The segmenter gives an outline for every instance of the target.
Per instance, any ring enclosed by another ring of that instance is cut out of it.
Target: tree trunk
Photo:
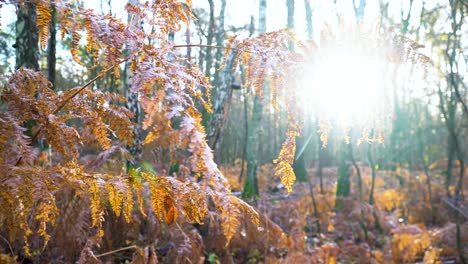
[[[253,105],[252,119],[250,123],[249,130],[247,149],[247,177],[244,185],[244,189],[241,197],[247,199],[259,197],[258,180],[257,176],[258,156],[258,150],[259,138],[258,133],[262,117],[262,113],[263,107],[261,98],[255,94]]]
[[[209,23],[207,39],[206,58],[205,56],[206,62],[205,75],[207,76],[208,80],[210,80],[212,64],[213,62],[212,52],[212,48],[210,47],[213,43],[214,34],[215,26],[214,9],[214,5],[213,0],[208,0],[209,4],[209,10],[210,8],[209,14],[210,18],[209,19]]]
[[[259,194],[257,173],[259,140],[258,135],[260,127],[260,123],[262,119],[262,113],[263,109],[262,100],[259,95],[255,94],[254,96],[253,103],[252,118],[249,127],[249,131],[247,147],[247,175],[242,196],[242,198],[248,199],[258,197]],[[266,32],[266,8],[267,4],[266,0],[260,0],[259,11],[259,34],[262,34]]]
[[[350,142],[348,145],[347,143],[348,148],[348,152],[349,158],[356,171],[357,178],[358,182],[358,188],[359,202],[362,202],[363,200],[362,180],[362,177],[359,166],[358,165],[355,158],[354,157],[352,145]]]
[[[300,137],[296,137],[295,142],[296,140],[296,152],[295,154],[296,158],[293,164],[293,169],[295,174],[298,181],[303,182],[307,181],[307,173],[305,160],[303,155],[298,155],[299,151],[304,148],[305,139],[303,133],[302,133]],[[287,19],[287,26],[289,30],[294,30],[294,16],[295,4],[294,0],[287,0],[287,10],[288,14]],[[292,52],[294,49],[294,44],[292,41],[288,41],[288,49]]]
[[[373,147],[372,143],[368,143],[367,156],[371,170],[372,179],[371,181],[371,185],[369,197],[369,204],[374,204],[374,194],[376,175],[376,166],[374,161],[372,149]],[[374,135],[373,129],[370,134],[370,138],[373,138],[373,133]]]
[[[216,38],[216,45],[219,46],[223,46],[224,44],[225,38],[225,34],[224,21],[226,4],[226,0],[221,0],[221,9],[218,18],[218,24]],[[222,60],[224,53],[223,49],[218,48],[216,51],[215,58],[215,70],[213,84],[217,87],[220,83],[219,78],[220,74],[218,70],[221,66]]]
[[[294,15],[295,5],[294,0],[287,0],[287,28],[291,30],[294,30]],[[294,42],[290,40],[289,42],[288,40],[288,49],[292,51],[294,50]]]
[[[133,166],[139,166],[142,153],[141,141],[142,123],[142,119],[141,106],[139,100],[139,93],[131,90],[132,85],[130,81],[131,75],[130,67],[130,63],[128,60],[125,64],[124,81],[124,94],[127,99],[127,107],[134,115],[131,121],[136,124],[134,128],[134,141],[132,146],[127,146],[127,148],[134,158],[134,162]],[[130,5],[139,5],[139,0],[129,0]],[[135,27],[135,23],[140,19],[134,18],[132,22]],[[127,162],[127,165],[130,166],[130,162]],[[131,17],[127,18],[130,22]]]
[[[25,2],[24,5],[17,5],[16,37],[16,42],[14,46],[16,50],[16,63],[15,68],[18,69],[22,67],[28,68],[37,71],[39,70],[39,66],[38,61],[39,57],[38,42],[38,31],[36,23],[37,17],[37,11],[34,3],[30,2]]]
[[[229,56],[227,60],[220,77],[220,82],[219,86],[218,91],[215,96],[213,108],[213,112],[210,123],[209,128],[209,132],[207,138],[209,146],[213,149],[214,153],[214,159],[216,163],[220,163],[221,153],[221,149],[222,139],[227,122],[229,112],[229,108],[232,96],[233,70],[232,69],[235,57],[235,53],[233,51]]]
[[[296,151],[295,156],[296,158],[293,164],[293,169],[295,174],[298,181],[303,182],[307,181],[308,180],[306,167],[305,156],[302,152],[303,152],[305,147],[308,142],[305,142],[304,136],[302,134],[300,137],[296,137]]]
[[[327,148],[323,147],[320,137],[320,132],[317,132],[317,138],[318,142],[317,147],[318,154],[317,169],[317,176],[319,177],[320,191],[321,194],[324,194],[323,179],[323,167],[325,166],[327,159],[328,155],[328,151]],[[317,127],[318,129],[318,125],[317,123]]]
[[[312,11],[310,3],[310,0],[304,0],[305,10],[306,14],[305,18],[307,26],[307,34],[308,40],[312,40],[313,38],[313,32],[312,15],[313,11]]]
[[[50,23],[50,34],[47,49],[47,61],[48,79],[52,84],[55,89],[56,66],[56,35],[57,31],[56,26],[56,10],[54,6],[52,5],[51,7],[52,19]]]
[[[360,0],[359,5],[360,6],[356,6],[356,0],[353,0],[353,6],[355,15],[357,22],[357,23],[361,23],[363,21],[364,17],[364,13],[366,4],[366,0]]]
[[[345,197],[349,196],[350,192],[350,180],[349,165],[347,162],[347,157],[346,159],[347,153],[347,147],[345,142],[342,142],[341,145],[340,152],[341,152],[339,161],[338,172],[338,178],[336,194],[337,199],[336,200],[336,204],[335,206],[338,210],[343,208],[343,204],[342,200],[338,199],[340,197]]]
[[[26,2],[24,5],[18,4],[17,7],[16,36],[16,43],[12,46],[15,48],[16,58],[15,69],[18,69],[22,67],[30,69],[35,71],[39,71],[39,66],[38,61],[39,57],[38,42],[38,31],[36,23],[37,17],[37,11],[34,2]],[[33,135],[32,130],[36,123],[34,120],[29,120],[25,122],[26,129],[25,134],[30,137]],[[37,141],[32,143],[44,150],[44,145],[40,142]]]

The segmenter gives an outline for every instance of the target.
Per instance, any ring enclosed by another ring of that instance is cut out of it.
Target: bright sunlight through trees
[[[389,51],[381,47],[385,45],[378,36],[364,35],[353,29],[350,33],[338,39],[322,40],[320,49],[305,71],[302,80],[299,95],[305,113],[316,114],[331,121],[338,121],[343,127],[350,123],[362,125],[378,125],[384,119],[392,116],[391,97],[391,92],[387,83],[386,73],[389,61],[387,57]]]

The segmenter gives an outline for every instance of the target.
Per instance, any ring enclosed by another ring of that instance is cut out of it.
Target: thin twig
[[[180,45],[175,45],[172,47],[177,48],[183,48],[198,47],[215,48],[219,49],[223,49],[228,48],[232,50],[239,50],[239,48],[233,47],[221,46],[215,45],[197,44],[182,44]],[[255,53],[255,51],[249,50],[243,50],[243,52],[248,53]]]
[[[457,212],[461,215],[466,219],[468,219],[468,213],[467,213],[453,203],[449,198],[443,196],[442,201],[446,204],[451,208]]]
[[[130,246],[114,250],[110,251],[97,255],[94,256],[97,258],[98,258],[109,255],[122,251],[124,251],[130,249],[135,249],[138,247],[135,245],[131,245],[133,246]]]
[[[179,45],[175,45],[172,47],[177,48],[182,48],[197,47],[201,47],[216,48],[220,48],[224,49],[226,47],[222,46],[213,45],[197,44],[183,44]]]
[[[0,238],[2,238],[5,242],[7,244],[12,256],[13,256],[15,255],[10,243],[9,242],[6,238],[1,235],[0,234]]]

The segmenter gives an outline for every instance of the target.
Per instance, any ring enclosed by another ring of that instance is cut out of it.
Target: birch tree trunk
[[[226,128],[229,111],[232,95],[233,71],[232,67],[234,62],[235,54],[236,53],[232,52],[227,59],[226,64],[220,76],[220,83],[216,95],[213,106],[213,112],[210,123],[209,128],[209,132],[207,138],[209,146],[213,149],[215,162],[218,163],[220,162],[221,154],[221,146],[225,128]]]
[[[125,64],[124,81],[124,94],[127,99],[127,108],[135,114],[131,121],[135,123],[134,132],[134,139],[133,146],[127,146],[127,148],[134,158],[134,162],[133,166],[138,166],[140,162],[142,151],[141,142],[142,120],[141,106],[139,100],[139,93],[131,91],[131,87],[132,85],[130,80],[131,76],[130,67],[130,63],[128,60]],[[134,5],[139,4],[139,0],[129,0],[129,4]],[[139,19],[134,17],[132,22],[133,26],[139,26],[135,24]],[[131,17],[127,18],[130,22]],[[130,163],[126,164],[130,166]]]
[[[227,123],[232,96],[232,84],[234,80],[233,73],[234,69],[233,68],[235,53],[230,53],[223,69],[220,73],[218,70],[221,64],[223,53],[223,49],[217,49],[215,56],[216,61],[215,64],[216,71],[214,75],[214,79],[212,83],[214,87],[212,95],[213,101],[213,113],[209,122],[207,138],[209,146],[214,150],[214,159],[216,163],[221,163],[221,149],[225,130]],[[216,45],[221,47],[224,43],[225,35],[224,20],[226,4],[226,0],[222,0],[220,13],[218,19],[218,24],[216,38]],[[207,71],[209,66],[211,69],[212,61],[212,57],[207,55]],[[213,36],[208,36],[208,43],[212,43],[214,32],[212,32]],[[212,26],[210,20],[210,27]],[[210,0],[210,5],[212,4]]]

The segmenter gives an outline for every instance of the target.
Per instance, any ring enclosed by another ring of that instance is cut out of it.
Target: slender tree
[[[293,166],[294,172],[296,176],[298,181],[306,182],[308,178],[307,175],[306,164],[304,155],[298,153],[306,147],[305,143],[304,132],[303,128],[302,135],[296,138],[296,152],[295,156],[296,156]],[[287,25],[288,29],[294,30],[294,18],[295,4],[294,0],[287,0],[287,8],[288,12]],[[290,51],[294,51],[294,43],[291,41],[288,42],[288,47]],[[310,23],[308,26],[312,26]]]
[[[305,17],[307,28],[307,35],[309,40],[312,40],[313,38],[313,25],[312,21],[313,11],[311,7],[310,0],[304,0],[305,12]]]
[[[291,30],[294,30],[294,19],[295,5],[295,1],[293,0],[287,0],[287,4],[286,2],[287,8],[287,28]],[[289,40],[288,45],[289,50],[294,50],[294,44],[291,40],[290,42]]]
[[[244,94],[243,95],[244,103],[243,101],[244,128],[244,134],[242,151],[242,155],[241,170],[239,177],[238,182],[241,183],[244,173],[245,162],[247,153],[248,133],[249,129],[248,128],[248,110],[249,102],[248,89],[243,89]],[[249,37],[252,37],[254,33],[255,29],[254,17],[252,15],[250,19],[249,33]],[[242,64],[241,67],[241,75],[242,83],[245,83],[245,70]]]
[[[247,159],[247,175],[242,196],[244,198],[254,198],[259,195],[258,186],[257,170],[258,162],[259,133],[261,124],[263,107],[262,103],[262,99],[259,94],[255,94],[253,100],[252,118],[249,124],[249,129],[247,142],[247,149],[246,153]],[[267,0],[260,0],[259,11],[259,34],[262,34],[266,32],[266,16]]]
[[[16,42],[14,46],[16,50],[16,63],[15,68],[18,69],[22,67],[28,68],[37,71],[39,70],[38,57],[39,59],[38,40],[38,31],[36,23],[37,17],[37,12],[35,4],[32,2],[26,2],[23,4],[18,4],[17,7],[16,36]]]
[[[139,166],[142,152],[141,142],[142,124],[142,113],[141,106],[139,100],[139,92],[135,92],[130,89],[132,85],[131,80],[131,76],[130,63],[128,60],[125,64],[124,79],[124,94],[127,99],[127,106],[134,114],[134,115],[131,121],[135,124],[134,129],[134,140],[132,146],[127,146],[128,150],[132,155],[134,159],[134,163],[133,166]],[[139,18],[129,16],[128,19],[130,25],[136,27],[141,27],[136,23],[139,23]],[[129,4],[135,6],[139,4],[139,0],[129,0]],[[126,165],[130,166],[130,162]]]
[[[232,94],[233,72],[233,67],[235,55],[235,52],[231,52],[221,73],[218,90],[215,96],[213,106],[213,113],[211,116],[211,121],[209,127],[209,132],[207,136],[208,143],[214,152],[215,161],[220,164],[221,150],[221,146],[223,139],[224,133],[227,123]]]
[[[215,21],[214,8],[214,4],[213,0],[208,0],[209,6],[209,23],[207,37],[206,55],[205,59],[206,63],[205,68],[205,75],[206,75],[209,80],[211,76],[211,70],[213,63],[212,49],[213,41],[215,33]]]
[[[55,88],[56,70],[56,44],[57,46],[56,37],[57,32],[56,23],[56,16],[57,16],[55,7],[52,4],[51,9],[51,14],[52,18],[50,23],[50,27],[49,34],[50,34],[47,48],[47,73],[48,79],[52,84]]]
[[[353,5],[355,16],[357,23],[361,23],[363,21],[364,17],[364,13],[366,5],[366,0],[360,0],[359,5],[356,5],[356,0],[353,0]]]
[[[221,0],[221,7],[219,15],[217,20],[218,22],[216,36],[216,44],[218,47],[223,46],[226,37],[225,26],[225,16],[226,4],[226,0]],[[224,54],[222,49],[218,48],[216,51],[215,56],[215,70],[213,84],[216,86],[220,85],[219,84],[219,78],[220,74],[219,69],[221,66]]]

